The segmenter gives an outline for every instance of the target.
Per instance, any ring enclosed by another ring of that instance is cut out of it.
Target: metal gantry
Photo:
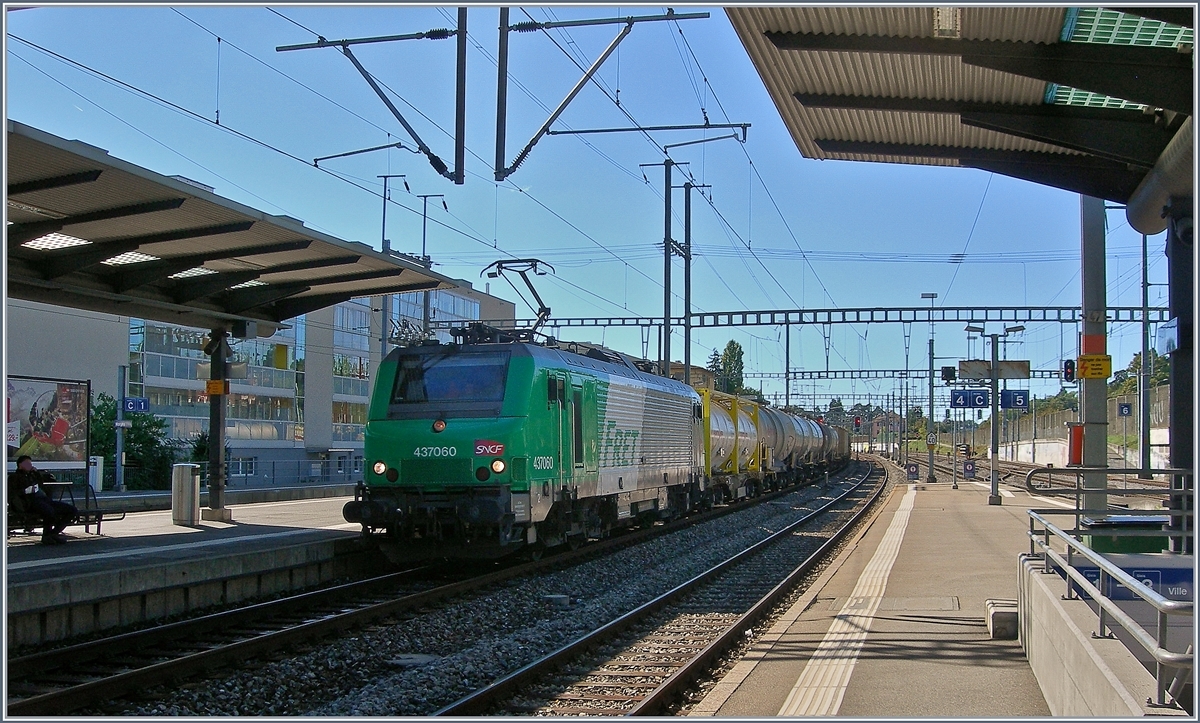
[[[1084,320],[1080,307],[1015,307],[916,307],[773,310],[718,312],[703,312],[690,315],[692,328],[888,323],[979,323],[983,322],[1079,324]],[[568,317],[551,319],[549,325],[555,327],[662,327],[664,317],[627,316],[615,317]],[[1108,323],[1141,323],[1143,312],[1142,306],[1129,307],[1107,307]],[[520,328],[529,326],[534,320],[485,320],[481,322],[500,328]],[[1147,310],[1150,323],[1166,322],[1170,317],[1166,308],[1154,307]],[[669,321],[670,326],[684,326],[683,316],[672,316]],[[459,322],[435,322],[435,328],[447,329]]]
[[[797,370],[786,372],[743,373],[745,379],[786,379],[798,380],[889,379],[928,379],[930,375],[929,369],[856,369],[834,370]],[[1060,368],[1030,370],[1031,378],[1048,379],[1059,379],[1063,375]]]

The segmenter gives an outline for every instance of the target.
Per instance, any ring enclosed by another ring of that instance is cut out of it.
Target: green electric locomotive
[[[537,549],[602,537],[619,525],[664,518],[686,511],[701,501],[704,495],[702,414],[699,394],[680,382],[653,374],[628,357],[606,349],[573,344],[543,345],[500,339],[491,343],[427,344],[395,349],[381,362],[369,407],[365,436],[365,480],[343,512],[346,520],[362,524],[364,533],[383,531],[382,546],[395,560],[434,556],[489,557],[507,554],[527,545]]]

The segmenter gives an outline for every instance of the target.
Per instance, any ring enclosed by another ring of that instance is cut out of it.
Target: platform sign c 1
[[[143,413],[149,411],[149,399],[146,397],[125,397],[123,400],[123,408],[125,412],[136,413]]]
[[[1132,417],[1132,403],[1119,403],[1118,406],[1118,416],[1123,417]]]
[[[909,463],[911,464],[906,465],[906,472],[908,480],[919,480],[919,476],[920,474],[918,465],[914,463]]]
[[[963,463],[963,475],[965,479],[975,479],[976,469],[975,462],[971,460],[968,460]]]

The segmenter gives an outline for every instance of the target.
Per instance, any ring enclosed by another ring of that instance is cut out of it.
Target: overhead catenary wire
[[[197,113],[142,89],[108,75],[37,44],[14,35],[9,36],[37,50],[88,73],[94,75],[107,82],[163,105],[190,118],[215,126],[214,122]],[[13,55],[28,65],[101,110],[117,119],[168,149],[175,151],[143,131],[138,129],[80,93],[76,91],[20,56]],[[238,137],[302,163],[307,167],[312,167],[307,160],[236,130],[226,125],[216,127]],[[506,254],[516,259],[516,257],[501,249],[481,237],[475,236],[436,220],[434,222],[465,237]],[[379,195],[366,186],[352,181],[339,174],[328,169],[317,168],[329,175],[375,195]],[[561,282],[570,287],[602,300],[607,300],[562,278]],[[391,200],[398,206],[414,213],[420,212]],[[560,220],[567,221],[559,215]],[[213,176],[222,177],[214,173]],[[280,209],[286,213],[287,209]],[[198,167],[204,167],[197,163]]]
[[[163,105],[183,114],[196,117],[199,120],[204,120],[215,125],[215,122],[205,119],[186,108],[170,102],[160,96],[141,89],[119,80],[113,77],[74,61],[59,54],[37,45],[28,41],[24,41],[26,45],[38,50],[56,57],[61,61],[74,65],[80,69],[99,77],[107,82],[123,87],[127,90],[141,95],[155,102]],[[250,142],[258,145],[273,152],[279,153],[293,160],[307,164],[307,160],[289,152],[272,144],[253,137],[248,134],[230,128],[226,125],[222,125],[222,130]],[[354,112],[329,99],[318,92],[299,82],[279,70],[248,53],[235,45],[235,49],[253,59],[257,62],[266,66],[274,72],[283,75],[291,81],[300,85],[308,90],[350,112]],[[347,179],[353,176],[335,171],[324,169],[326,173],[331,176],[355,186],[363,190],[374,193],[365,184],[352,182]],[[483,236],[476,229],[470,229],[474,234],[464,232],[460,229],[435,221],[448,229],[482,244],[482,239],[477,237]],[[181,13],[178,13],[183,17],[207,32],[215,38],[220,37],[185,15]],[[582,233],[582,230],[576,225],[568,221],[560,214],[554,211],[554,215],[563,221],[568,223],[577,231]],[[417,211],[400,203],[396,204],[415,214]],[[462,219],[452,214],[450,215],[464,225],[470,227]],[[497,247],[496,241],[494,239],[486,245],[490,247]],[[536,201],[534,197],[526,191],[521,192],[527,196]],[[281,14],[272,10],[274,14],[279,15],[290,22],[292,21]],[[232,44],[223,38],[219,38],[222,44]],[[311,30],[297,23],[293,23],[306,30],[306,32],[311,32]],[[553,211],[549,207],[539,202],[539,204],[549,211]],[[100,108],[107,113],[107,109]],[[218,173],[213,175],[221,177]],[[41,72],[41,69],[33,66]],[[647,276],[648,280],[654,281]],[[639,269],[634,270],[641,273]],[[20,37],[15,39],[22,40]],[[236,183],[231,185],[237,186]],[[390,202],[396,203],[394,200]],[[199,167],[203,167],[198,164]],[[522,191],[520,189],[515,190]]]

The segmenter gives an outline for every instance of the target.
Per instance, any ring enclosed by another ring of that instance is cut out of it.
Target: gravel
[[[683,582],[796,519],[823,490],[814,485],[765,504],[757,505],[566,569],[513,580],[383,623],[268,659],[249,661],[221,676],[178,688],[159,687],[142,692],[138,701],[114,701],[82,715],[305,715],[328,716],[371,715],[426,715],[565,644]],[[568,595],[571,603],[564,607],[551,595]]]

